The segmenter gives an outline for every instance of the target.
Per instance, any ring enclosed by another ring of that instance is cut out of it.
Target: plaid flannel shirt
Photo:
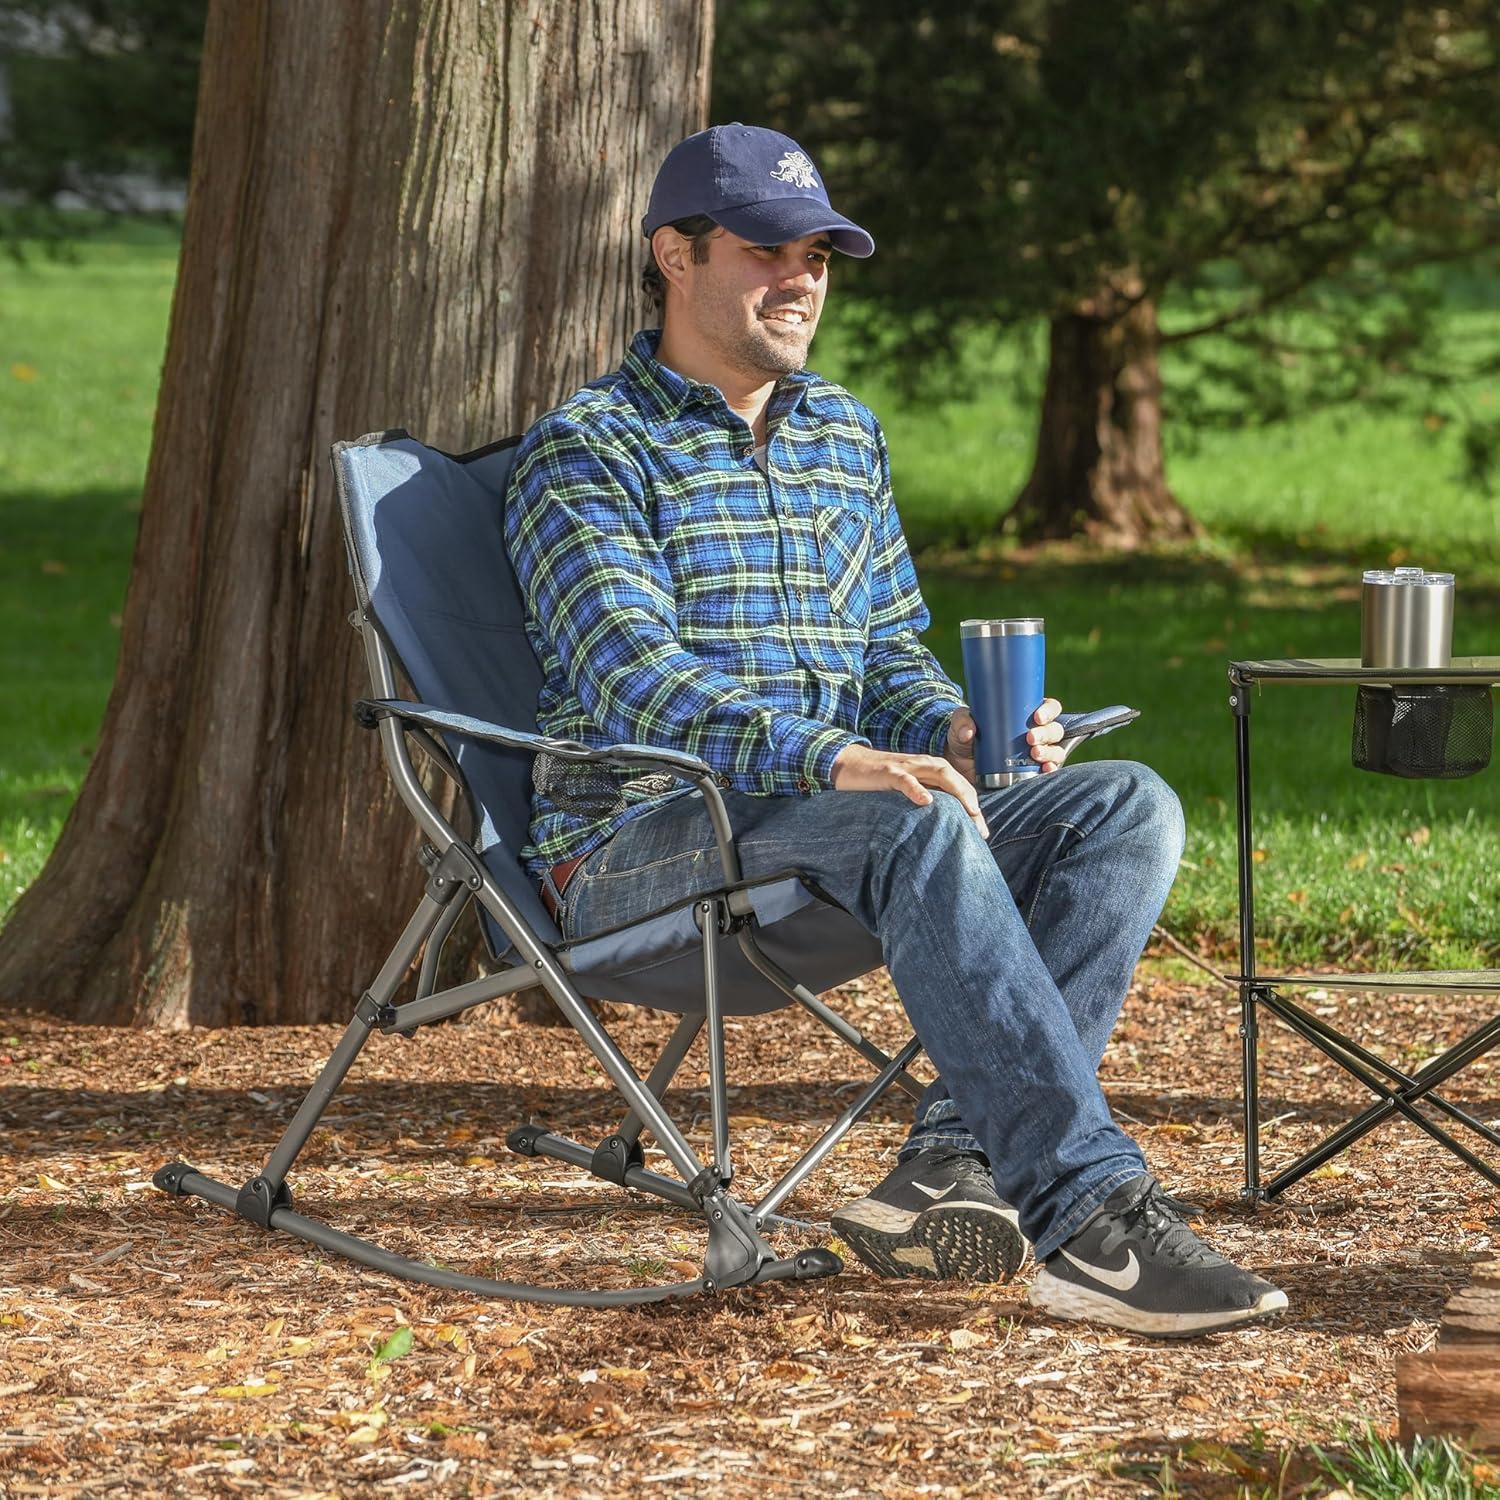
[[[527,604],[526,629],[544,672],[536,716],[541,733],[600,745],[630,741],[692,753],[713,767],[722,786],[758,795],[807,795],[830,787],[833,760],[851,741],[911,753],[942,754],[950,718],[963,695],[917,638],[930,622],[891,496],[887,445],[873,414],[841,388],[807,371],[779,380],[768,411],[765,471],[755,462],[752,432],[715,387],[686,379],[655,360],[658,332],[638,333],[618,370],[588,385],[532,426],[520,448],[505,513],[506,542]],[[534,874],[593,850],[628,820],[693,789],[681,781],[554,762],[560,780],[549,786],[538,776],[525,863]]]

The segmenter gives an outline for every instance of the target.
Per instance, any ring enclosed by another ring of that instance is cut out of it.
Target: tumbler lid
[[[961,622],[961,638],[1017,636],[1022,635],[1039,635],[1044,633],[1044,621],[1039,616],[1001,619],[969,619]]]
[[[1376,569],[1366,570],[1363,575],[1363,583],[1392,586],[1453,586],[1455,575],[1451,573],[1429,572],[1420,567],[1401,566],[1392,570]]]

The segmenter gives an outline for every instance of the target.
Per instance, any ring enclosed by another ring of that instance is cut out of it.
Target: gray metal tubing
[[[702,1279],[647,1288],[589,1292],[495,1280],[442,1269],[392,1252],[288,1208],[279,1208],[270,1213],[269,1226],[370,1268],[405,1280],[465,1293],[540,1304],[602,1308],[637,1305],[696,1294],[704,1289]],[[238,1196],[235,1189],[191,1171],[182,1178],[181,1191],[233,1210]]]
[[[668,1200],[700,1215],[704,1207],[692,1195],[684,1184],[643,1167],[630,1167],[625,1174],[626,1185]],[[592,1171],[594,1152],[580,1143],[548,1132],[534,1138],[532,1146],[536,1153]]]
[[[319,1074],[270,1157],[261,1175],[277,1184],[283,1183],[290,1168],[317,1124],[329,1101],[344,1079],[371,1034],[371,1026],[357,1016],[349,1024],[331,1056]]]
[[[694,1180],[704,1168],[684,1136],[650,1093],[621,1051],[590,1010],[550,952],[535,942],[523,927],[515,940],[523,955],[531,960],[539,979],[624,1096],[629,1109],[638,1114],[685,1182]],[[480,899],[487,897],[492,883],[487,878]]]
[[[730,1155],[728,1105],[723,1016],[718,981],[717,945],[719,934],[720,903],[716,900],[698,902],[703,949],[703,966],[706,1022],[708,1031],[710,1110],[713,1144],[713,1165],[720,1182],[726,1185],[732,1180],[732,1167]]]
[[[879,1046],[870,1041],[849,1022],[825,1004],[802,984],[795,980],[761,949],[748,928],[741,928],[737,936],[742,950],[754,967],[785,993],[808,1010],[844,1041],[878,1068],[885,1068],[892,1059]],[[904,1071],[895,1079],[895,1084],[916,1101],[925,1093],[923,1086]]]
[[[599,1061],[686,1182],[695,1179],[703,1167],[684,1136],[646,1090],[626,1058],[599,1023],[549,949],[542,945],[486,869],[481,868],[480,901],[503,928],[524,960]],[[387,716],[378,726],[386,760],[399,796],[441,855],[458,837],[431,800],[412,767],[399,720]],[[367,624],[361,630],[372,682],[381,697],[395,696],[394,671],[377,631]],[[729,820],[711,779],[703,779],[703,788],[727,870],[738,871],[738,861],[731,842],[726,842]]]
[[[646,1081],[646,1087],[659,1102],[681,1067],[682,1062],[704,1023],[704,1017],[697,1015],[684,1015],[673,1032]],[[632,1145],[639,1140],[642,1130],[642,1120],[632,1109],[627,1115],[616,1133]]]
[[[387,767],[399,796],[426,836],[444,854],[457,836],[432,802],[412,765],[399,719],[387,718],[381,721],[378,730]],[[368,670],[379,696],[390,697],[395,695],[394,672],[388,655],[374,625],[362,621],[360,633],[365,649]]]
[[[338,1089],[371,1033],[373,1021],[356,1015],[312,1086],[269,1159],[262,1175],[276,1183],[281,1183],[318,1122],[334,1092]],[[377,1006],[385,1006],[409,972],[412,961],[444,909],[425,895],[367,993]]]
[[[381,1029],[400,1032],[420,1025],[443,1019],[489,1001],[535,986],[536,972],[530,965],[518,965],[491,976],[482,977],[436,993],[426,998],[409,1001],[395,1007],[393,1024]]]
[[[471,893],[465,889],[449,902],[433,931],[428,938],[423,952],[416,993],[417,999],[425,999],[433,994],[436,981],[437,969],[445,942],[471,899]]]
[[[803,1181],[820,1163],[855,1123],[861,1119],[896,1081],[901,1071],[912,1062],[921,1050],[921,1043],[914,1035],[869,1086],[844,1112],[824,1134],[758,1202],[753,1211],[757,1224],[762,1223]]]

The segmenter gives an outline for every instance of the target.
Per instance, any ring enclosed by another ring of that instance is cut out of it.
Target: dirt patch
[[[1410,1125],[1389,1123],[1274,1208],[1241,1206],[1237,1008],[1221,991],[1148,976],[1133,991],[1103,1070],[1109,1098],[1170,1190],[1205,1205],[1205,1235],[1288,1290],[1292,1308],[1278,1324],[1173,1345],[1047,1320],[1028,1309],[1022,1284],[1003,1288],[882,1281],[853,1263],[844,1277],[623,1312],[587,1312],[465,1299],[396,1283],[148,1185],[155,1167],[178,1158],[231,1182],[254,1174],[339,1034],[328,1027],[144,1034],[0,1014],[0,1495],[126,1493],[663,1495],[1158,1494],[1165,1463],[1184,1493],[1229,1494],[1255,1477],[1301,1491],[1309,1443],[1338,1443],[1350,1425],[1394,1426],[1394,1360],[1430,1344],[1441,1307],[1500,1224],[1492,1192]],[[624,1285],[698,1275],[702,1238],[687,1215],[646,1207],[555,1162],[521,1160],[504,1149],[507,1130],[529,1118],[591,1142],[617,1123],[599,1069],[566,1031],[480,1020],[372,1042],[293,1174],[299,1207],[442,1264],[515,1279]],[[747,1184],[767,1180],[833,1119],[866,1075],[862,1062],[799,1014],[731,1025],[738,1161]],[[1360,1092],[1329,1063],[1267,1026],[1262,1087],[1269,1167],[1331,1130]],[[907,1121],[895,1102],[849,1140],[784,1208],[818,1227],[775,1236],[781,1250],[827,1241],[826,1216],[887,1171]],[[1416,1062],[1471,1025],[1467,999],[1332,999],[1343,1019],[1395,1059]],[[837,992],[836,1002],[888,1046],[901,1039],[900,1007],[883,972]],[[708,1117],[695,1054],[668,1105],[702,1146]],[[1451,1095],[1488,1122],[1500,1115],[1494,1070],[1481,1062]],[[638,1063],[666,1038],[664,1018],[631,1014],[609,1022]]]

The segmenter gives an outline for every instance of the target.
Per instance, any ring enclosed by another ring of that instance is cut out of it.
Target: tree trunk
[[[1186,539],[1201,530],[1167,486],[1162,452],[1156,306],[1148,299],[1124,299],[1110,290],[1051,322],[1049,364],[1033,471],[1002,526],[1028,541],[1086,536],[1105,545],[1130,549],[1151,541]]]
[[[641,315],[639,217],[659,158],[705,117],[711,21],[709,0],[347,0],[338,6],[215,0],[209,12],[183,249],[117,675],[95,760],[51,861],[16,909],[0,944],[0,997],[79,1018],[169,1026],[346,1018],[419,894],[413,825],[388,788],[373,737],[354,726],[349,705],[366,687],[346,617],[353,604],[327,456],[331,441],[395,425],[453,452],[517,430],[584,380],[613,365]]]

